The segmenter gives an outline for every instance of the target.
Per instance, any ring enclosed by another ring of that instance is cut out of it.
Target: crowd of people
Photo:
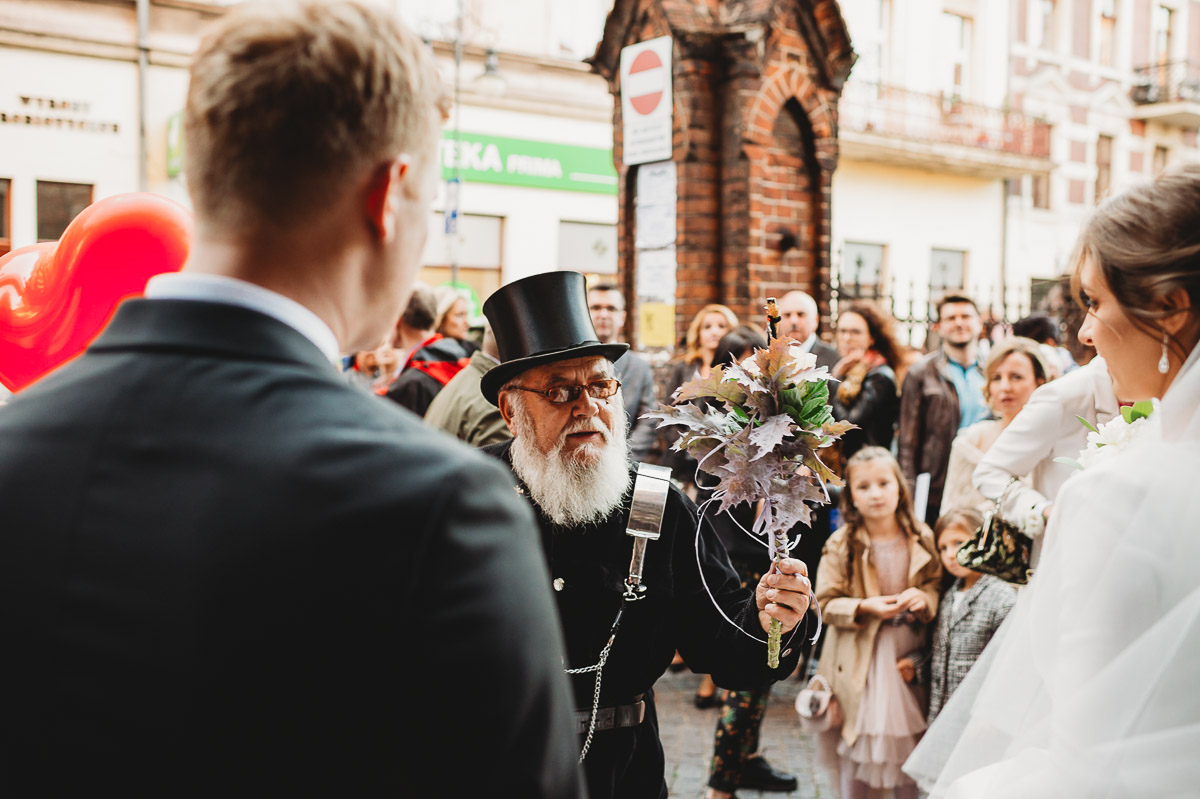
[[[686,384],[767,346],[762,328],[713,303],[692,318],[673,362],[657,372],[624,342],[627,299],[619,287],[564,270],[512,281],[486,298],[480,320],[466,292],[414,282],[434,188],[445,99],[427,46],[380,8],[353,0],[237,5],[206,36],[193,63],[183,131],[197,229],[185,270],[152,279],[143,298],[126,302],[87,353],[20,392],[0,412],[0,622],[8,648],[0,783],[5,796],[65,796],[107,790],[138,795],[439,793],[466,758],[496,796],[666,799],[653,685],[673,665],[705,674],[695,704],[719,707],[707,799],[730,799],[740,788],[790,792],[799,783],[759,752],[759,730],[773,683],[795,673],[831,690],[837,714],[818,738],[821,759],[841,797],[1169,797],[1195,790],[1200,701],[1192,690],[1200,624],[1200,495],[1192,489],[1200,459],[1200,166],[1178,167],[1100,204],[1086,223],[1071,267],[1085,322],[1074,332],[1041,315],[1017,321],[1010,337],[984,337],[979,306],[961,292],[938,297],[927,353],[906,344],[879,303],[842,302],[824,332],[817,301],[798,287],[779,296],[777,332],[829,373],[832,415],[855,426],[821,455],[843,482],[777,563],[748,535],[756,508],[699,506],[713,486],[647,415]],[[1034,541],[1024,589],[961,564],[956,555],[997,514]],[[1076,366],[1060,333],[1074,334],[1099,356]],[[765,635],[775,625],[784,631],[779,663],[768,662]],[[826,626],[815,647],[808,639],[818,608]],[[1087,469],[1062,462],[1091,447]]]

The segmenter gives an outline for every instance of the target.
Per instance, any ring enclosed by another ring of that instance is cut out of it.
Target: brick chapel
[[[626,165],[623,139],[621,53],[626,46],[670,36],[671,125],[668,164],[675,162],[674,317],[675,341],[681,340],[692,317],[706,304],[719,301],[733,309],[742,320],[759,324],[763,299],[800,287],[814,296],[827,323],[829,311],[831,178],[837,163],[838,98],[855,58],[844,21],[834,0],[615,0],[591,68],[607,80],[614,99],[614,158],[619,185],[618,280],[628,297],[640,296],[636,218],[638,164]],[[638,340],[631,313],[627,340]]]

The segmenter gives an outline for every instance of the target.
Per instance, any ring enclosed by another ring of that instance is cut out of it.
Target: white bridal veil
[[[1156,429],[1121,455],[1070,479],[1057,497],[1038,573],[987,650],[905,767],[939,798],[964,799],[979,797],[1200,797],[1200,371],[1197,346],[1155,412]]]

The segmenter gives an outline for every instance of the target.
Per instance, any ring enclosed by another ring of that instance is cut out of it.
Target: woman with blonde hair
[[[448,285],[433,288],[437,303],[434,332],[448,338],[467,340],[470,330],[469,307],[466,295],[460,290]],[[474,343],[470,342],[474,352]]]
[[[672,362],[667,389],[668,401],[673,402],[673,396],[682,384],[698,377],[703,379],[709,375],[718,345],[724,336],[738,326],[738,319],[731,309],[722,304],[710,304],[703,307],[694,317],[689,325],[685,340],[685,351]],[[679,437],[679,428],[669,428],[662,464],[672,468],[673,477],[686,486],[695,486],[696,461],[685,453],[675,452],[669,448]]]
[[[1047,382],[1050,372],[1044,359],[1042,347],[1030,338],[1012,337],[993,347],[984,366],[985,380],[982,393],[994,418],[980,421],[960,431],[952,443],[942,504],[943,508],[974,507],[982,511],[994,506],[994,500],[989,501],[973,486],[972,477],[975,469],[991,446],[1026,404],[1036,388]]]

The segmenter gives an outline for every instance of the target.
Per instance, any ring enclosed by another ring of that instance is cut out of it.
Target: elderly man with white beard
[[[584,769],[591,799],[666,799],[667,789],[652,688],[678,650],[695,671],[710,673],[723,688],[755,688],[782,678],[796,667],[810,588],[804,563],[787,558],[753,590],[741,587],[722,544],[707,522],[699,525],[696,505],[667,481],[660,482],[666,499],[659,538],[638,545],[628,532],[636,466],[630,465],[619,383],[612,366],[628,345],[598,341],[590,320],[583,276],[569,271],[528,277],[501,288],[483,305],[497,338],[501,362],[480,381],[483,395],[498,407],[515,438],[483,449],[506,463],[535,510],[567,648],[567,669],[573,684]],[[782,657],[776,669],[767,667],[766,631],[772,618],[780,619],[785,633]],[[645,547],[638,592],[629,593],[639,546]]]

